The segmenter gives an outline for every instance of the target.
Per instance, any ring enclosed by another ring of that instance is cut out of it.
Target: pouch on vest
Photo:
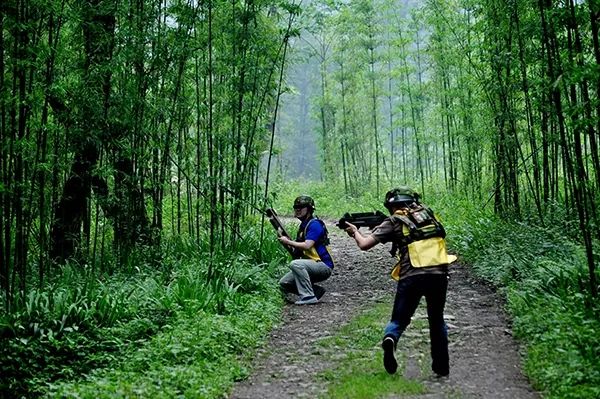
[[[394,267],[391,273],[391,278],[397,281],[400,279],[400,272],[401,268],[400,265],[400,261],[398,261]]]
[[[401,261],[399,260],[395,265],[391,273],[391,278],[397,281],[400,279],[401,265]],[[457,256],[456,255],[448,254],[446,252],[446,263],[449,264],[453,263],[457,260]],[[414,261],[412,260],[414,259],[410,251],[410,245],[409,248],[409,254],[411,262],[412,267],[426,267],[424,266],[416,266]],[[423,256],[418,259],[422,262],[424,261]],[[444,248],[445,246],[445,240],[444,242]],[[436,264],[435,266],[439,265],[440,264]]]

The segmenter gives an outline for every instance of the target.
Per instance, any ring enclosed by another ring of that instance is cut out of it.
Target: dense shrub
[[[514,335],[526,345],[525,370],[536,387],[546,393],[548,398],[600,398],[600,337],[597,333],[600,329],[600,304],[590,295],[588,270],[582,246],[573,241],[563,214],[558,211],[550,213],[546,221],[550,227],[539,227],[531,220],[517,222],[503,220],[479,210],[475,210],[467,204],[454,204],[446,203],[443,209],[453,209],[448,214],[449,239],[454,249],[458,251],[478,275],[495,285],[507,297],[507,308],[512,315]]]
[[[66,266],[52,282],[42,289],[31,290],[17,305],[13,312],[0,316],[1,345],[0,350],[0,392],[10,397],[42,395],[50,388],[54,393],[93,396],[105,390],[107,395],[138,391],[151,393],[160,386],[170,395],[177,396],[188,390],[221,391],[242,374],[242,357],[250,354],[277,316],[281,301],[275,278],[285,253],[272,235],[267,235],[261,247],[257,245],[257,234],[249,226],[246,237],[235,251],[217,254],[210,260],[201,246],[184,237],[166,241],[161,264],[143,263],[110,276],[74,266]],[[194,372],[194,377],[195,385],[188,385],[186,374]],[[89,382],[75,383],[86,374],[92,375]],[[259,263],[259,259],[271,259],[271,263]],[[213,370],[208,375],[202,370]]]

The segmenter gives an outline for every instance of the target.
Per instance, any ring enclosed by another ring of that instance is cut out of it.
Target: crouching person
[[[324,287],[314,284],[325,280],[331,276],[334,265],[333,260],[328,249],[329,242],[327,229],[323,221],[314,216],[315,204],[311,197],[302,195],[296,198],[294,202],[294,216],[301,221],[298,231],[296,240],[292,240],[284,236],[278,238],[282,243],[293,248],[296,255],[289,265],[290,271],[282,277],[279,283],[284,292],[296,294],[300,298],[294,303],[299,305],[316,304],[325,293]]]

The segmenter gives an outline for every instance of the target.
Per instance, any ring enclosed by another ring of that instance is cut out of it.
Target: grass
[[[419,394],[425,392],[425,387],[419,382],[402,378],[402,372],[404,360],[400,351],[396,352],[400,369],[395,375],[390,375],[384,370],[382,360],[382,352],[380,346],[381,336],[385,323],[389,318],[390,303],[380,303],[364,312],[342,327],[334,336],[321,340],[319,344],[334,366],[322,373],[321,377],[327,384],[327,391],[322,398],[341,399],[359,399],[382,398],[394,394]]]
[[[285,254],[273,236],[269,236],[258,253],[254,234],[248,234],[248,241],[239,245],[251,249],[245,252],[231,251],[214,257],[211,268],[204,252],[190,240],[179,239],[166,242],[167,249],[160,265],[149,267],[139,266],[137,272],[98,276],[87,270],[67,267],[51,286],[33,290],[14,313],[0,315],[0,397],[36,397],[40,396],[80,398],[145,397],[169,398],[174,397],[212,398],[222,397],[235,381],[247,376],[247,362],[280,315],[282,300],[276,283]],[[273,259],[269,264],[261,263],[257,258]]]
[[[137,350],[128,354],[119,366],[113,369],[102,369],[91,374],[85,381],[60,384],[52,387],[50,397],[79,398],[149,397],[156,398],[219,398],[232,387],[234,382],[247,376],[249,360],[257,347],[262,344],[267,333],[276,319],[281,305],[271,293],[249,299],[246,305],[235,310],[229,315],[217,315],[200,312],[193,314],[182,313],[150,341]]]
[[[448,209],[454,209],[447,224],[451,243],[471,266],[476,274],[495,285],[499,291],[506,296],[508,309],[512,318],[514,335],[526,346],[525,371],[535,388],[543,392],[545,397],[551,399],[594,399],[600,397],[600,337],[597,333],[600,329],[600,305],[589,293],[589,278],[583,247],[570,236],[574,230],[567,225],[570,218],[565,209],[557,208],[547,215],[547,227],[536,226],[535,221],[524,221],[512,222],[481,211],[466,203],[448,204]]]

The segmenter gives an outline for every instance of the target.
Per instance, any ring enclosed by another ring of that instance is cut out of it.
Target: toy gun
[[[292,238],[286,231],[284,226],[280,220],[275,210],[271,208],[267,208],[264,213],[265,214],[276,231],[278,237],[284,236],[290,239]],[[294,248],[284,244],[282,244],[287,251],[289,252],[291,256],[295,259],[299,257],[298,251]]]
[[[380,211],[372,211],[374,212],[356,213],[345,213],[336,225],[339,229],[344,229],[348,226],[346,222],[348,222],[354,225],[358,228],[363,227],[367,227],[372,228],[380,224],[388,217]]]

